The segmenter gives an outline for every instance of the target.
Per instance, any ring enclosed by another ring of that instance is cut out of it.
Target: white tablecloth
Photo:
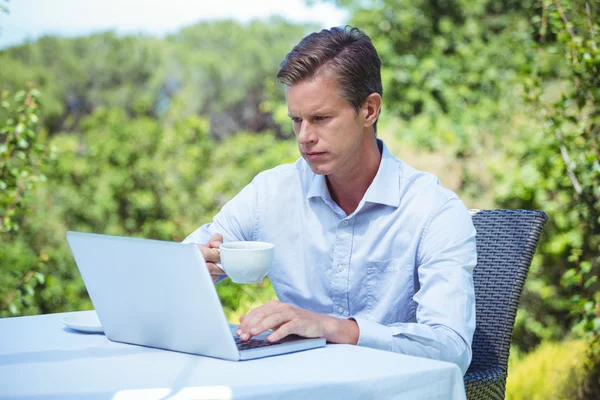
[[[276,398],[305,399],[465,399],[464,386],[459,368],[453,364],[354,346],[346,345],[328,345],[324,348],[255,360],[236,362],[112,342],[101,334],[82,334],[64,327],[59,319],[67,314],[52,314],[38,316],[0,319],[0,399],[178,399],[272,399]]]

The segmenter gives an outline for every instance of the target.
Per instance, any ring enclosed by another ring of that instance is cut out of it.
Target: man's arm
[[[471,347],[475,326],[475,298],[472,274],[477,261],[475,237],[476,232],[467,209],[458,198],[453,198],[445,203],[431,219],[422,236],[417,258],[418,266],[419,289],[414,296],[414,301],[418,304],[416,312],[416,323],[398,323],[387,326],[359,318],[355,318],[360,329],[359,345],[457,363],[464,374],[469,366],[472,355]]]
[[[197,244],[207,262],[207,266],[214,282],[221,280],[225,277],[224,273],[216,264],[220,259],[220,253],[216,250],[223,242],[252,240],[256,224],[256,189],[253,181],[237,195],[226,204],[214,218],[212,223],[206,224],[200,227],[184,239],[183,243],[190,243]]]

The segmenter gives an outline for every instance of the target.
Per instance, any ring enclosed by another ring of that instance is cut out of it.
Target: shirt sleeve
[[[201,226],[184,239],[182,243],[206,244],[212,235],[218,233],[223,236],[224,243],[235,241],[249,241],[253,240],[257,218],[256,205],[257,194],[255,181],[252,181],[232,199],[224,205],[220,212],[213,218],[213,222]],[[222,280],[225,276],[224,274],[218,281]]]
[[[475,327],[475,298],[473,280],[473,270],[477,262],[475,237],[476,233],[469,211],[458,198],[451,198],[430,219],[423,232],[417,256],[419,288],[413,299],[417,303],[416,322],[398,323],[387,326],[361,318],[352,318],[357,322],[360,331],[358,345],[450,362],[457,364],[464,375],[470,363],[472,355],[471,345]]]

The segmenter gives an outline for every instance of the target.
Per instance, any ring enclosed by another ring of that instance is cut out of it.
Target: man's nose
[[[308,121],[302,121],[301,124],[300,128],[298,132],[297,139],[300,144],[306,144],[314,141],[315,139],[315,135],[313,127],[311,125]]]

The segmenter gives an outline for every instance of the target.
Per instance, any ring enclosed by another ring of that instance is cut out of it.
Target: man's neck
[[[352,214],[357,208],[375,177],[378,171],[381,160],[381,153],[376,141],[373,141],[373,145],[369,146],[362,159],[360,165],[357,165],[347,173],[343,175],[328,175],[326,178],[328,188],[332,198],[344,212],[348,215]]]

